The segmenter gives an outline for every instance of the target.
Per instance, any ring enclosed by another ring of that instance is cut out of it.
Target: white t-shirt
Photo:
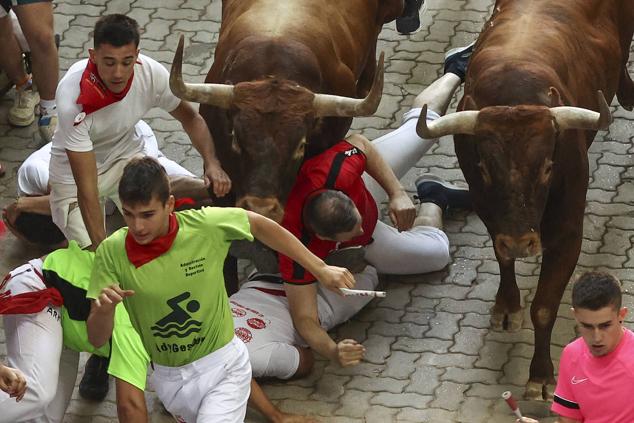
[[[51,147],[52,143],[47,143],[43,147],[29,155],[19,168],[17,174],[17,186],[18,196],[43,196],[49,193],[48,185],[49,179],[49,169],[51,158]],[[156,158],[165,169],[168,176],[188,176],[193,177],[194,175],[177,163],[165,157],[163,153],[158,149],[158,145],[156,137],[147,123],[141,120],[135,126],[135,139],[140,137],[143,147],[143,154]]]
[[[82,106],[76,103],[80,90],[80,80],[87,64],[87,58],[72,65],[59,84],[56,93],[56,101],[59,119],[52,143],[50,169],[50,178],[52,183],[75,184],[65,150],[80,152],[94,151],[96,158],[98,175],[103,174],[118,160],[130,158],[144,150],[140,138],[134,136],[134,126],[151,108],[160,107],[169,113],[179,105],[181,100],[173,95],[169,87],[169,73],[162,65],[147,56],[139,55],[138,62],[134,66],[134,77],[129,91],[123,99],[82,118]]]
[[[249,281],[242,285],[241,289],[230,297],[230,304],[233,317],[235,334],[244,342],[248,350],[254,377],[274,377],[280,379],[289,379],[295,374],[299,366],[299,353],[295,346],[306,346],[305,342],[294,328],[287,299],[284,294],[284,286],[280,283],[274,283],[257,280],[259,275],[253,274]],[[326,331],[346,321],[371,301],[371,297],[343,297],[318,287],[318,314],[321,325]],[[354,275],[356,281],[355,289],[374,290],[378,284],[378,276],[373,266],[367,266],[363,272]],[[256,288],[261,288],[269,292],[264,292]]]

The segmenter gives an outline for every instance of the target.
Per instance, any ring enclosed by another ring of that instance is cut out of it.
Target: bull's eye
[[[298,145],[294,155],[294,159],[297,160],[302,160],[305,154],[306,140],[307,139],[303,138],[302,139]]]
[[[238,154],[241,154],[241,149],[237,141],[237,138],[233,132],[232,135],[232,142],[231,147],[234,152]]]
[[[552,176],[553,164],[552,160],[546,159],[541,169],[540,178],[540,182],[545,184],[549,182]]]
[[[482,179],[485,185],[491,185],[492,183],[492,179],[490,174],[485,164],[482,161],[478,163],[478,168],[479,168]]]

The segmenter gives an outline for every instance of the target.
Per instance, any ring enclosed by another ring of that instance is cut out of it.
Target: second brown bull
[[[493,14],[479,37],[468,67],[464,96],[459,105],[459,112],[440,118],[427,126],[424,119],[419,120],[419,134],[426,139],[455,133],[455,147],[460,166],[469,185],[475,209],[491,235],[500,269],[500,285],[490,316],[493,329],[519,330],[522,325],[521,299],[515,276],[515,258],[544,254],[538,286],[531,308],[531,317],[535,332],[535,349],[525,396],[530,399],[551,397],[555,382],[550,352],[551,334],[564,290],[575,267],[581,248],[585,199],[589,178],[587,151],[598,129],[605,129],[610,121],[607,103],[617,92],[620,103],[630,111],[634,103],[634,87],[626,69],[634,26],[634,0],[542,0],[524,1],[498,0]]]

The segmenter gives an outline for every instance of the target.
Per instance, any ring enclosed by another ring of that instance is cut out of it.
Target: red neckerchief
[[[38,313],[49,305],[58,306],[63,306],[63,298],[57,289],[53,288],[46,289],[14,295],[9,291],[0,294],[0,314],[31,314]]]
[[[133,81],[134,73],[131,76],[124,90],[120,93],[114,93],[107,88],[98,73],[97,66],[88,58],[88,63],[82,75],[80,82],[80,94],[75,103],[82,105],[84,114],[88,115],[98,110],[121,100],[125,97],[129,90]]]
[[[165,235],[157,238],[145,245],[141,245],[136,242],[131,234],[128,232],[125,242],[125,248],[129,261],[137,268],[138,268],[167,252],[171,247],[178,232],[179,227],[178,222],[174,213],[171,213],[169,217],[169,226],[168,233]]]

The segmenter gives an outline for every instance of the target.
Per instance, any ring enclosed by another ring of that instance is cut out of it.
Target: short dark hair
[[[42,246],[51,246],[59,244],[65,240],[65,236],[53,222],[51,216],[28,212],[21,212],[16,218],[14,225],[15,229],[27,240],[32,243]]]
[[[140,42],[139,27],[137,21],[127,16],[120,14],[110,14],[100,18],[95,25],[93,38],[94,40],[94,49],[98,48],[101,44],[109,44],[115,47],[120,47],[132,43],[134,43],[137,48]]]
[[[303,216],[304,222],[308,228],[318,235],[328,238],[334,238],[338,234],[350,231],[359,223],[357,215],[354,211],[356,207],[354,203],[347,195],[340,191],[334,190],[324,190],[309,197],[303,208]]]
[[[118,188],[119,197],[122,203],[133,204],[148,204],[154,198],[158,198],[162,204],[166,203],[170,195],[170,186],[168,177],[164,168],[156,159],[146,156],[147,157],[137,158],[132,160],[125,166]]]
[[[581,308],[595,311],[608,306],[612,306],[616,311],[620,310],[622,302],[622,294],[620,281],[612,275],[604,272],[587,272],[583,274],[574,282],[572,292],[572,304],[573,308]]]

